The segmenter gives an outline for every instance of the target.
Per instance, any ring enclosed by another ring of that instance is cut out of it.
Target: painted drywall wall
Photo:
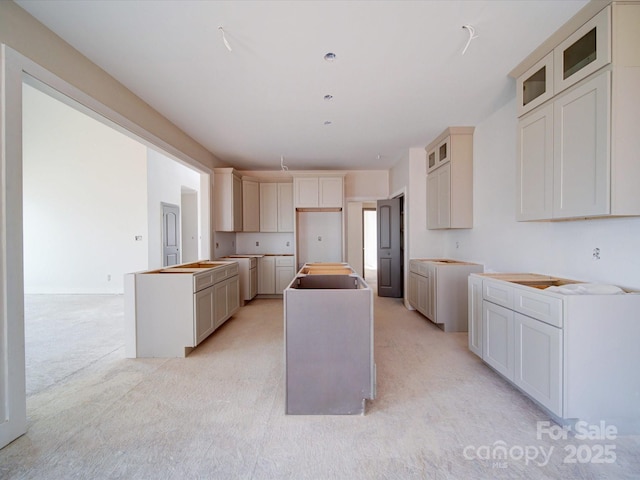
[[[145,269],[147,261],[147,243],[134,241],[136,236],[147,237],[146,160],[147,147],[29,86],[23,85],[24,258],[25,293],[123,293],[123,276],[126,272]]]
[[[238,233],[236,236],[236,253],[243,254],[262,254],[266,253],[289,254],[294,254],[294,238],[293,233],[284,232],[262,233]]]
[[[347,171],[345,177],[344,182],[345,198],[348,200],[369,200],[386,199],[389,195],[389,170],[354,170],[352,171]]]
[[[148,263],[150,269],[162,267],[162,202],[166,203],[181,206],[183,188],[197,192],[199,199],[201,184],[200,173],[171,159],[155,150],[148,149],[147,159],[148,163],[147,169],[148,193],[148,220],[149,250]],[[201,226],[198,231],[202,231]]]
[[[12,1],[0,1],[0,42],[7,45],[74,86],[163,141],[205,166],[212,168],[220,163],[218,159],[112,77],[52,32]]]
[[[413,258],[441,256],[484,263],[486,271],[534,272],[565,277],[585,281],[611,283],[630,288],[640,289],[640,252],[636,246],[640,237],[640,218],[616,218],[559,222],[519,222],[515,221],[516,155],[516,121],[515,91],[513,99],[475,127],[474,139],[474,228],[459,230],[426,230],[426,181],[423,161],[410,151],[390,172],[390,190],[398,189],[403,184],[409,186],[409,256]],[[600,260],[593,259],[593,248],[600,248]]]

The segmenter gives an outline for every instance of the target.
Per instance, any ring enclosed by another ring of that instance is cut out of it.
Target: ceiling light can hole
[[[324,121],[324,125],[330,125],[333,123],[330,121]]]
[[[329,62],[331,62],[335,60],[336,58],[336,54],[332,52],[329,52],[324,55],[324,59]]]
[[[333,99],[333,95],[328,94],[324,96],[324,100],[329,101]]]

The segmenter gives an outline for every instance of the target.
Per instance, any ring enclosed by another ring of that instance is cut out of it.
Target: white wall
[[[426,230],[426,209],[426,185],[422,160],[405,158],[391,170],[390,181],[392,191],[403,184],[409,185],[410,257],[444,256],[483,263],[488,271],[532,272],[562,276],[578,280],[609,283],[640,289],[640,251],[637,247],[640,236],[640,218],[603,219],[560,222],[519,222],[515,220],[516,113],[514,92],[512,100],[478,125],[474,134],[474,229],[434,231]],[[600,260],[593,260],[592,253],[595,247],[600,248]]]
[[[149,246],[148,269],[160,268],[162,264],[162,202],[181,206],[183,187],[198,193],[198,204],[200,204],[201,192],[201,181],[200,174],[194,170],[183,165],[152,149],[148,149],[147,159],[148,163],[148,226]],[[199,225],[198,231],[202,232],[202,225]]]
[[[388,198],[389,192],[389,170],[362,170],[360,171],[347,171],[344,179],[345,187],[345,198],[349,200],[371,200],[384,199]]]
[[[146,147],[118,132],[29,86],[23,85],[24,265],[26,293],[123,293],[123,273],[145,268],[147,260],[147,242],[135,242],[135,235],[147,236],[146,209]]]

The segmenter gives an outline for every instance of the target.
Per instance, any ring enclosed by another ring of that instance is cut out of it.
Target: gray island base
[[[375,367],[373,353],[373,294],[366,282],[344,263],[334,269],[329,264],[316,264],[316,269],[309,265],[305,265],[284,292],[286,396],[286,414],[310,415],[331,414],[364,414],[366,399],[375,399]]]

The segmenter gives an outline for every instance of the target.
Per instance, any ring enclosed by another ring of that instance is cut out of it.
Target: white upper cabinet
[[[243,203],[242,201],[243,219],[243,232],[256,232],[260,231],[260,184],[256,181],[243,179],[242,185]]]
[[[610,72],[603,72],[561,95],[554,103],[554,120],[555,130],[554,145],[553,218],[573,218],[581,216],[598,216],[608,214],[610,210],[609,139]]]
[[[427,171],[428,173],[434,170],[450,160],[450,137],[448,136],[435,144],[431,144],[428,148],[427,155]]]
[[[446,130],[426,148],[428,163],[431,153],[436,153],[436,168],[428,169],[427,182],[427,229],[473,228],[473,137],[474,127],[451,127]]]
[[[260,232],[278,232],[278,216],[277,193],[277,183],[260,183]]]
[[[545,55],[544,60],[529,66],[526,60],[511,73],[517,76],[518,94],[518,113],[523,114],[518,121],[517,206],[517,219],[521,221],[574,219],[613,216],[640,216],[640,191],[637,187],[640,170],[638,159],[640,143],[637,127],[640,123],[640,87],[640,2],[614,3],[599,11],[592,11],[599,6],[593,1],[586,10],[592,14],[567,33],[568,25],[575,25],[578,18],[573,19],[550,39],[557,40],[556,46],[547,41],[536,53]],[[548,67],[549,53],[553,53],[553,96],[542,103],[538,100],[543,94],[525,104],[524,85],[528,78],[537,74],[542,64]]]
[[[293,232],[293,183],[270,183],[264,182],[260,184],[260,232]]]
[[[243,230],[242,191],[242,181],[237,171],[232,168],[214,168],[214,201],[215,223],[216,231],[238,232]]]
[[[568,37],[553,50],[554,66],[554,90],[558,93],[590,75],[611,62],[611,27],[611,7],[607,7]]]
[[[344,186],[344,177],[335,175],[337,176],[299,176],[294,178],[294,208],[343,208]]]
[[[517,96],[518,116],[520,116],[545,102],[553,96],[553,53],[549,53],[542,59],[516,80]]]
[[[516,187],[517,192],[517,219],[521,221],[528,220],[538,220],[552,218],[553,214],[553,109],[554,104],[550,103],[521,119],[518,125],[518,162],[516,167],[518,183]]]

